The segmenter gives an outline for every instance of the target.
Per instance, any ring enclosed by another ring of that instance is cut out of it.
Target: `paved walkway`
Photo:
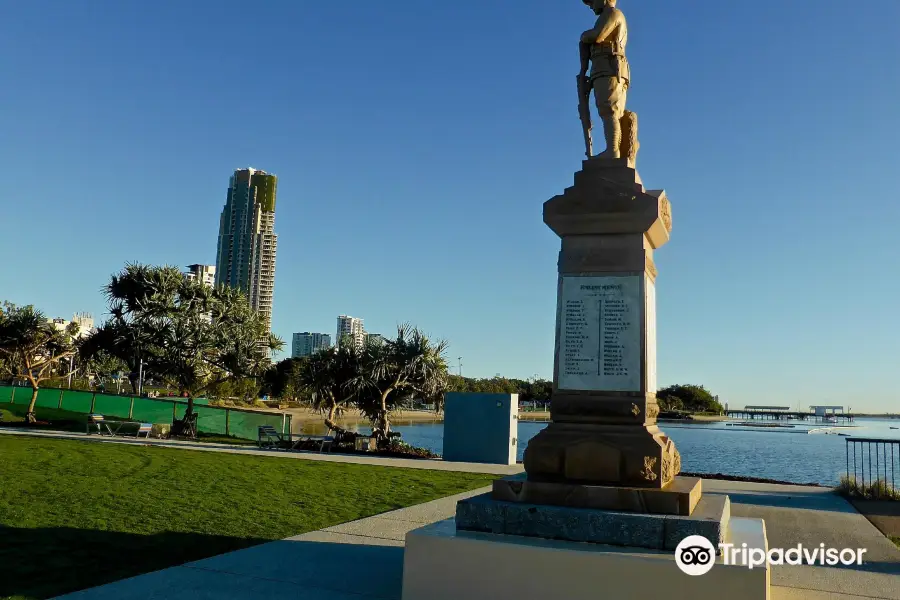
[[[771,581],[773,587],[772,600],[848,600],[881,599],[900,600],[900,550],[848,502],[827,488],[703,480],[704,492],[728,494],[732,502],[732,515],[765,519],[769,548],[791,548],[800,544],[811,549],[824,543],[826,547],[845,548],[867,548],[863,565],[857,567],[773,566]]]
[[[265,597],[312,600],[400,600],[401,593],[404,534],[423,525],[453,516],[458,499],[488,491],[482,489],[238,551],[64,596],[68,600],[178,600],[222,598],[236,600]],[[770,547],[815,546],[857,547],[868,548],[865,565],[852,568],[772,566],[772,600],[900,600],[900,551],[844,500],[823,488],[712,481],[704,480],[704,492],[731,496],[733,515],[765,518]]]
[[[124,444],[173,448],[188,450],[275,457],[287,459],[310,460],[418,469],[490,474],[505,476],[522,472],[522,465],[502,465],[443,461],[439,459],[408,459],[360,455],[319,453],[303,451],[264,450],[254,446],[195,442],[180,440],[164,440],[128,437],[115,437],[66,432],[29,430],[0,427],[0,435],[14,435],[60,439],[69,439],[92,442]]]

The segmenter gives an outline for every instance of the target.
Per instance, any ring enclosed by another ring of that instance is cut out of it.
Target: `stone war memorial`
[[[579,35],[580,68],[576,88],[586,157],[571,186],[543,204],[543,222],[560,237],[554,369],[550,424],[529,442],[524,455],[525,474],[495,481],[491,493],[458,502],[456,517],[408,533],[404,562],[403,599],[408,600],[463,598],[470,600],[499,597],[589,599],[666,597],[672,599],[722,598],[759,599],[769,598],[769,569],[723,563],[720,555],[707,573],[696,577],[679,569],[677,546],[688,536],[701,536],[716,550],[721,542],[768,550],[763,520],[732,518],[727,495],[703,495],[702,479],[679,476],[682,459],[674,444],[657,425],[656,320],[656,268],[653,254],[668,242],[673,229],[672,206],[663,189],[646,189],[637,171],[638,119],[625,108],[632,75],[626,55],[629,32],[625,16],[615,0],[581,0],[596,14],[595,26]],[[591,96],[602,125],[605,150],[594,155]]]

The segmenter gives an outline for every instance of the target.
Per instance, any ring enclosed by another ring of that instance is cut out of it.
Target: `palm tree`
[[[59,360],[75,355],[74,337],[78,331],[78,324],[72,323],[64,330],[60,330],[39,311],[30,306],[20,308],[5,304],[0,313],[0,356],[13,373],[27,380],[32,388],[32,395],[26,414],[26,422],[31,423],[37,422],[34,411],[40,384],[53,376],[53,367],[59,364]]]
[[[374,436],[382,446],[391,438],[390,415],[410,399],[417,397],[428,402],[438,402],[448,385],[448,369],[444,354],[448,346],[444,341],[434,343],[418,329],[407,324],[399,325],[396,339],[386,341],[382,344],[367,344],[362,353],[362,372],[351,385],[356,391],[358,408],[371,420]]]

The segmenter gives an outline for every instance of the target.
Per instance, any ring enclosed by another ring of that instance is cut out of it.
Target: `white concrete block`
[[[456,531],[454,520],[448,519],[407,533],[403,575],[403,600],[495,600],[499,598],[564,598],[568,600],[631,600],[639,598],[663,598],[667,600],[698,600],[727,598],[731,600],[770,600],[770,573],[768,567],[758,567],[751,570],[743,566],[725,565],[721,556],[708,574],[694,577],[682,573],[676,565],[674,553],[532,538]],[[733,518],[730,541],[739,547],[742,543],[768,550],[763,520]]]

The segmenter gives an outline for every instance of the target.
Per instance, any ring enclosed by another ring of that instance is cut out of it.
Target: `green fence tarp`
[[[96,394],[94,401],[94,413],[103,415],[106,417],[116,417],[122,419],[128,419],[131,406],[131,397],[126,397],[100,394]]]
[[[78,390],[63,390],[48,388],[39,390],[36,408],[38,419],[81,417],[90,413],[93,405],[93,412],[118,419],[129,419],[129,412],[133,421],[171,424],[173,419],[183,419],[187,406],[187,400],[183,398],[144,398],[87,392]],[[255,412],[233,408],[208,407],[208,398],[195,399],[195,411],[198,416],[198,431],[207,434],[223,435],[253,440],[257,439],[259,425],[270,425],[281,433],[283,425],[285,434],[290,433],[290,415],[284,417],[278,413]],[[24,416],[33,391],[30,387],[14,386],[0,386],[0,406],[19,416]],[[62,411],[58,410],[61,398]]]
[[[14,403],[19,404],[28,404],[30,401],[32,393],[32,389],[29,387],[15,387]]]
[[[258,427],[264,425],[272,425],[276,430],[281,433],[283,420],[281,414],[254,413],[250,412],[231,410],[229,417],[229,431],[230,435],[247,439],[258,439]],[[284,433],[288,432],[287,425]]]
[[[69,411],[83,413],[90,413],[94,394],[89,392],[74,390],[66,390],[63,395],[63,399],[62,408]]]
[[[198,416],[197,427],[199,432],[224,435],[226,431],[226,410],[203,406],[196,406],[194,409]]]
[[[24,387],[18,386],[12,387],[3,385],[0,389],[0,402],[9,402],[12,397],[14,404],[22,404],[27,406],[31,402],[32,390],[30,387]],[[59,408],[60,393],[60,389],[47,388],[45,389],[39,389],[35,406],[47,408]]]
[[[55,389],[40,389],[38,395],[35,406],[45,408],[59,408],[61,390]]]
[[[175,402],[168,400],[144,398],[135,398],[132,418],[136,421],[151,423],[171,424],[173,415],[173,406]]]

